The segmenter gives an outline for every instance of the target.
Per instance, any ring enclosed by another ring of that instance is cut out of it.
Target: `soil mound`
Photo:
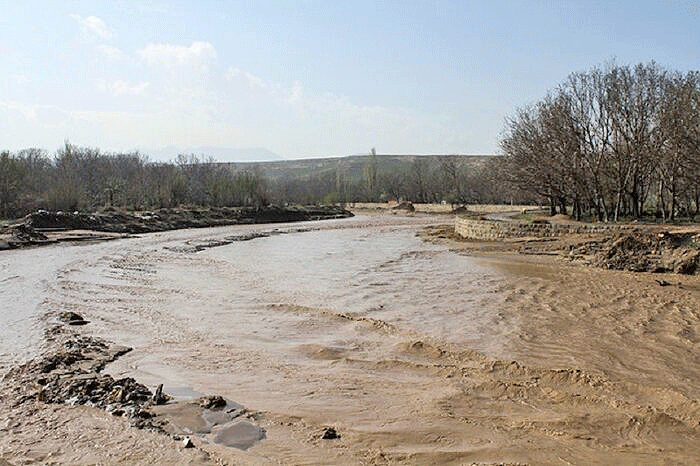
[[[415,208],[411,202],[407,202],[405,201],[400,203],[393,207],[392,206],[392,210],[402,210],[410,212],[414,212]]]
[[[217,208],[197,209],[161,209],[156,211],[131,213],[110,211],[89,214],[77,212],[52,212],[41,210],[26,216],[23,223],[34,230],[73,230],[78,229],[120,233],[142,233],[185,228],[196,228],[245,223],[276,223],[351,217],[352,213],[336,206],[287,207],[267,206],[265,207]]]
[[[351,212],[337,206],[264,206],[266,207],[206,208],[183,209],[178,208],[141,212],[121,212],[114,209],[108,209],[101,212],[89,213],[39,210],[26,216],[21,223],[7,227],[0,249],[9,249],[52,242],[43,234],[49,232],[79,230],[124,234],[136,234],[190,228],[200,228],[241,224],[280,223],[345,218],[354,216]]]
[[[657,232],[637,230],[630,233],[620,234],[607,237],[599,241],[589,242],[572,251],[572,255],[592,255],[594,265],[610,269],[657,273],[670,272],[685,274],[694,274],[698,272],[700,264],[700,236],[696,233],[685,233]]]
[[[472,213],[467,207],[462,205],[455,208],[452,211],[453,214],[468,214]]]
[[[47,243],[51,241],[42,233],[37,231],[33,228],[25,223],[13,225],[6,228],[5,235],[6,239],[0,242],[0,250],[5,249],[12,249],[24,245],[31,245]]]

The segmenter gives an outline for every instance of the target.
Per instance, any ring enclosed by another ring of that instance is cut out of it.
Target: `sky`
[[[584,71],[613,60],[620,65],[654,62],[673,71],[700,70],[700,1],[541,0],[425,1],[323,1],[319,0],[148,2],[124,1],[0,1],[0,149],[17,150],[34,146],[53,152],[66,142],[113,152],[138,150],[147,155],[166,148],[182,150],[199,147],[244,149],[263,148],[288,159],[366,154],[374,147],[378,153],[441,154],[496,154],[507,116],[543,97],[573,72]]]

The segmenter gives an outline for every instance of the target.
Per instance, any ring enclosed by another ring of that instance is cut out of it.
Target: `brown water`
[[[258,408],[316,412],[329,402],[326,393],[359,390],[367,374],[363,364],[398,358],[408,346],[424,339],[453,342],[500,356],[508,355],[509,329],[500,325],[493,299],[504,274],[472,258],[452,253],[444,248],[426,243],[416,236],[417,226],[445,218],[362,218],[298,226],[255,226],[188,233],[173,232],[143,241],[125,241],[120,249],[87,257],[63,273],[53,296],[61,308],[79,311],[92,321],[91,330],[138,350],[113,366],[113,372],[126,372],[149,384],[165,383],[165,390],[178,394],[223,392],[232,399],[255,403]],[[250,232],[271,234],[195,252],[192,246],[222,243],[229,238],[251,237]],[[337,406],[345,412],[372,409],[359,398],[354,406]],[[409,372],[401,383],[414,384],[416,375]],[[404,372],[400,366],[393,378]]]
[[[164,382],[165,391],[183,397],[217,393],[246,406],[267,437],[247,450],[206,448],[211,457],[246,464],[451,464],[505,462],[543,464],[625,464],[694,463],[700,456],[698,426],[700,419],[700,363],[697,359],[700,329],[698,279],[685,277],[681,286],[658,288],[653,277],[554,264],[550,261],[474,258],[423,241],[415,235],[422,226],[446,221],[445,217],[408,217],[385,215],[297,225],[260,225],[161,233],[107,243],[19,251],[3,256],[0,292],[5,300],[1,359],[5,364],[31,355],[43,324],[42,313],[72,309],[92,322],[83,330],[135,348],[107,369],[115,376],[130,375],[153,387]],[[334,427],[342,438],[326,441],[319,437],[326,425]],[[117,440],[102,439],[111,453],[120,448]],[[148,451],[149,447],[135,445],[135,451]]]

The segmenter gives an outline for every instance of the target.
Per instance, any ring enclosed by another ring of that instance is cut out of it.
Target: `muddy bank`
[[[12,435],[31,427],[25,416],[43,417],[52,412],[51,405],[92,408],[94,414],[103,412],[132,428],[162,435],[166,444],[169,440],[174,451],[185,449],[200,449],[200,460],[212,459],[199,447],[210,444],[245,450],[265,438],[265,429],[256,424],[258,413],[252,412],[241,405],[216,395],[209,395],[186,401],[178,401],[163,391],[160,384],[154,391],[130,377],[115,378],[103,372],[104,367],[133,349],[117,345],[103,339],[81,334],[75,327],[90,324],[74,311],[44,316],[52,324],[45,330],[43,355],[10,369],[3,378],[0,393],[0,413],[6,421],[0,430]],[[55,453],[36,459],[63,463],[71,461]],[[60,422],[52,426],[51,430],[60,429]],[[47,443],[45,439],[36,438],[38,442]]]
[[[28,215],[19,223],[7,226],[0,234],[0,250],[26,246],[46,244],[58,241],[89,239],[100,240],[115,238],[121,235],[156,232],[180,229],[209,227],[244,224],[280,223],[346,218],[354,216],[351,212],[336,206],[293,206],[287,207],[268,206],[264,207],[215,208],[189,209],[176,208],[142,212],[125,212],[113,210],[92,213],[68,212],[52,212],[41,210]],[[81,231],[100,232],[89,234],[64,234],[63,231]]]
[[[428,239],[448,239],[459,242],[476,251],[506,252],[535,255],[555,255],[573,262],[614,270],[621,270],[634,272],[673,273],[692,275],[700,272],[700,227],[664,227],[656,225],[639,225],[635,227],[605,232],[593,232],[571,233],[548,237],[532,236],[514,236],[492,241],[462,239],[450,226],[428,229],[421,234]]]
[[[571,259],[590,263],[596,266],[609,269],[641,272],[664,273],[668,272],[689,275],[698,273],[700,264],[700,234],[696,231],[666,231],[655,228],[640,229],[627,233],[608,235],[598,239],[585,241],[579,245],[570,245],[568,255]]]

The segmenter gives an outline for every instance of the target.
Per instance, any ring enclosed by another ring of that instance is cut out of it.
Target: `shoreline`
[[[521,256],[554,256],[564,263],[572,263],[597,268],[663,275],[695,275],[700,273],[700,226],[677,225],[634,224],[611,230],[573,232],[543,236],[532,233],[528,235],[508,236],[498,239],[486,239],[464,238],[457,233],[453,225],[434,228],[428,228],[419,233],[425,240],[441,244],[452,249],[475,254],[513,254]],[[579,225],[575,223],[571,223],[573,229]]]
[[[256,414],[239,404],[217,395],[204,395],[192,400],[177,400],[171,395],[162,391],[162,384],[153,391],[130,377],[115,379],[104,371],[106,366],[134,349],[121,346],[97,337],[83,335],[77,328],[91,324],[75,312],[64,312],[57,315],[47,314],[44,319],[51,322],[44,332],[44,352],[37,357],[11,369],[2,377],[4,396],[12,398],[12,408],[21,410],[36,404],[83,406],[97,409],[128,422],[129,427],[160,434],[182,443],[182,448],[194,448],[203,442],[219,444],[244,450],[265,438],[265,430],[255,423]]]
[[[184,208],[162,209],[156,211],[126,212],[115,210],[91,213],[69,212],[52,212],[41,210],[26,216],[19,222],[5,226],[0,232],[0,250],[14,249],[31,246],[38,246],[73,241],[100,241],[124,238],[136,234],[160,232],[182,229],[202,228],[248,224],[288,223],[317,220],[348,218],[353,216],[352,212],[336,206],[305,206],[285,207],[267,206],[263,207],[218,208]]]

